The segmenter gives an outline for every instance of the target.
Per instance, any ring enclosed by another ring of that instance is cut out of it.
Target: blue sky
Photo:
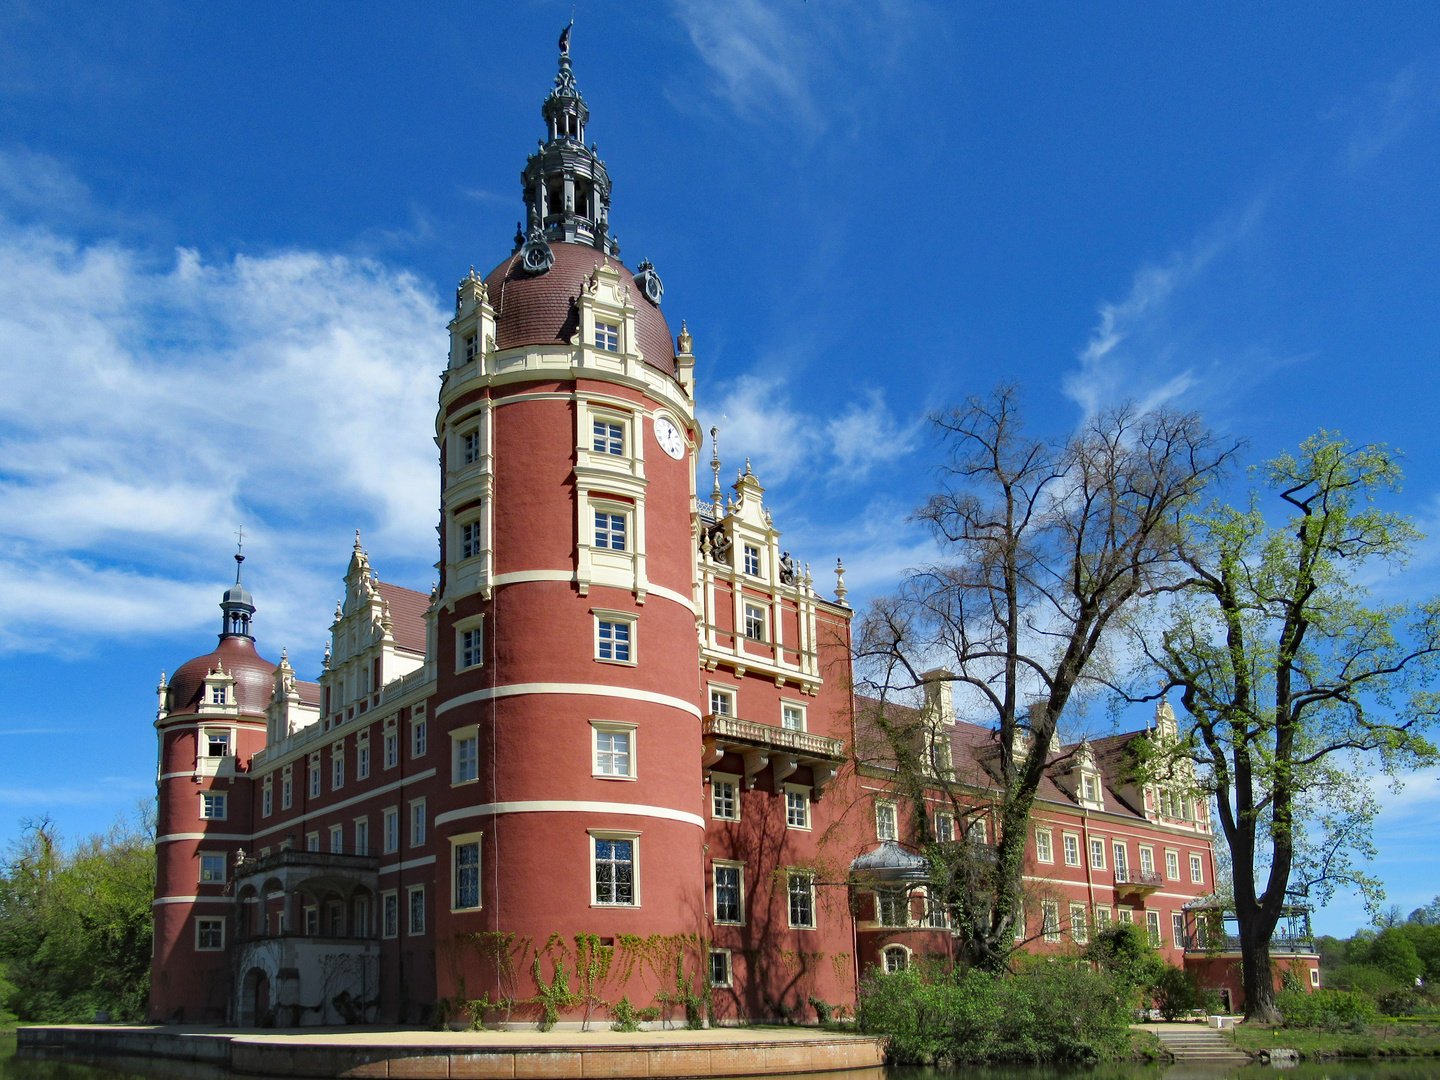
[[[1440,513],[1440,436],[1433,421],[1440,333],[1440,24],[1427,4],[998,5],[824,0],[680,0],[634,4],[581,0],[575,20],[574,63],[615,188],[612,221],[629,265],[649,257],[666,281],[665,312],[693,331],[704,419],[720,424],[727,470],[751,456],[791,549],[822,571],[843,556],[853,599],[882,590],[929,549],[905,517],[933,482],[926,412],[1007,378],[1023,382],[1036,427],[1060,433],[1088,408],[1127,397],[1200,409],[1217,428],[1248,438],[1257,461],[1323,427],[1404,449],[1409,482],[1398,504],[1434,534]],[[0,767],[0,841],[24,818],[48,813],[71,835],[100,827],[153,789],[153,689],[160,673],[211,647],[236,527],[243,521],[262,652],[289,654],[313,678],[355,528],[385,579],[427,589],[435,539],[433,405],[453,282],[506,257],[520,210],[518,173],[536,137],[568,3],[381,5],[36,4],[0,1]],[[1405,911],[1436,893],[1440,787],[1431,771],[1384,800],[1376,867]],[[1382,594],[1413,597],[1440,590],[1440,541],[1429,541],[1404,573],[1375,583]],[[1358,903],[1341,896],[1316,922],[1340,933],[1364,920]]]

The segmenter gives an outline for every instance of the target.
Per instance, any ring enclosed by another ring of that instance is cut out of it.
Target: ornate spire
[[[222,629],[220,636],[222,640],[229,637],[238,637],[252,640],[251,623],[255,610],[252,596],[242,584],[243,548],[243,528],[237,532],[237,551],[234,557],[236,564],[236,575],[235,584],[224,592],[220,605],[222,612]]]
[[[555,258],[548,245],[554,242],[583,243],[618,257],[619,244],[609,232],[610,179],[594,145],[585,146],[585,131],[590,114],[576,83],[570,56],[570,26],[561,34],[559,65],[554,87],[541,105],[548,135],[535,154],[531,155],[521,176],[528,219],[523,231],[517,230],[517,247],[525,270],[536,275],[548,271]]]
[[[711,464],[714,480],[712,495],[713,516],[717,519],[721,516],[723,494],[719,478],[721,466],[721,461],[718,451],[718,426],[712,426],[710,432],[712,439],[712,455]]]

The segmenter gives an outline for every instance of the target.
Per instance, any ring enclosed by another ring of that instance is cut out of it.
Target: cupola
[[[239,637],[253,640],[251,623],[255,610],[252,596],[242,583],[241,578],[242,565],[245,557],[240,550],[234,556],[237,567],[236,583],[224,592],[220,605],[222,612],[222,630],[220,636],[222,640],[228,637]]]

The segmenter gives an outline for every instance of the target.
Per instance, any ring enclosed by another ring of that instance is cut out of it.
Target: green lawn
[[[1440,1055],[1440,1022],[1384,1023],[1373,1025],[1363,1032],[1326,1032],[1314,1030],[1258,1027],[1244,1023],[1233,1031],[1237,1045],[1249,1051],[1279,1048],[1294,1048],[1306,1059],[1341,1057],[1346,1058],[1396,1057]]]

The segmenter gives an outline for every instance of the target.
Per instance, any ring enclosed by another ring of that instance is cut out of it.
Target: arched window
[[[909,952],[904,946],[892,945],[885,948],[882,953],[886,973],[898,973],[907,969],[909,962]]]

